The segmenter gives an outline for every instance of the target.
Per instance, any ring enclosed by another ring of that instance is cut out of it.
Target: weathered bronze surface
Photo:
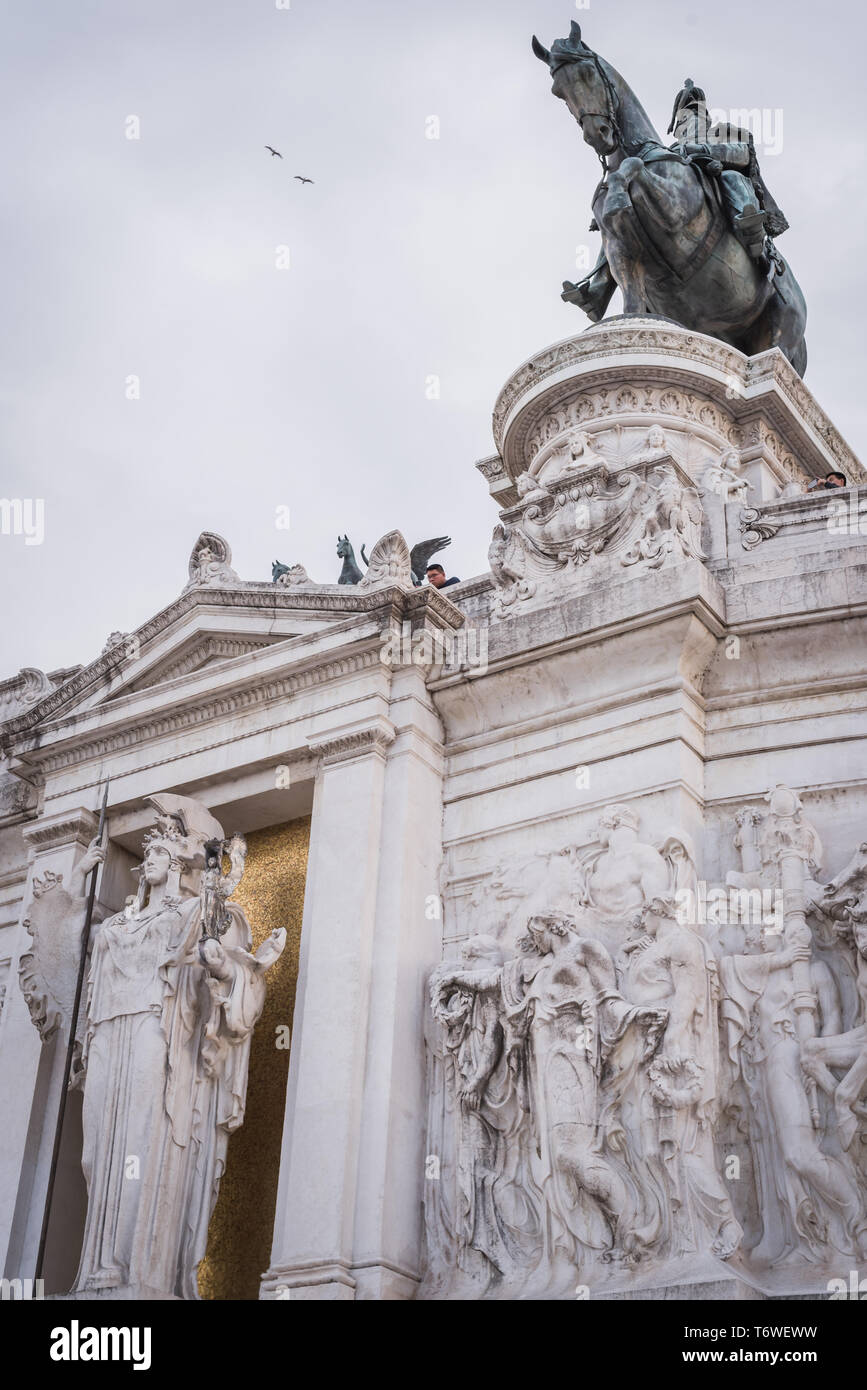
[[[592,199],[593,229],[601,230],[603,249],[595,268],[582,283],[564,282],[563,299],[580,305],[594,322],[602,318],[616,287],[621,288],[626,315],[655,314],[718,338],[750,355],[778,346],[802,376],[807,358],[804,336],[806,306],[801,289],[772,241],[788,224],[762,181],[750,132],[731,127],[709,127],[703,93],[688,80],[677,99],[671,126],[677,143],[666,148],[631,88],[616,70],[582,41],[580,26],[573,21],[569,38],[555,41],[550,51],[533,38],[533,50],[553,73],[553,94],[565,102],[602,164],[603,177]]]

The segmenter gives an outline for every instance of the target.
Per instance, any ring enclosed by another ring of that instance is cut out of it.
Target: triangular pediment
[[[181,677],[200,672],[207,667],[248,655],[250,653],[273,645],[282,638],[257,637],[235,634],[212,633],[198,634],[182,649],[175,650],[168,656],[158,661],[136,678],[128,681],[111,693],[110,699],[115,699],[122,695],[153,688]]]
[[[329,585],[324,601],[318,592],[279,589],[264,585],[239,584],[236,590],[196,590],[182,594],[181,598],[131,633],[114,632],[97,659],[75,671],[73,676],[33,703],[28,726],[114,706],[121,699],[176,686],[180,694],[206,671],[243,663],[271,646],[313,636],[347,620],[346,591]]]
[[[409,605],[442,607],[452,614],[451,604],[432,591],[401,586],[385,575],[373,585],[323,585],[299,582],[268,584],[237,581],[230,587],[189,584],[179,598],[131,633],[114,632],[97,658],[72,672],[44,694],[37,691],[33,704],[0,723],[7,739],[63,738],[104,712],[113,724],[126,710],[133,721],[147,717],[151,698],[160,711],[209,699],[214,689],[229,690],[235,685],[253,688],[265,674],[294,663],[304,668],[324,661],[326,671],[333,672],[336,653],[381,630],[384,617]]]
[[[140,635],[146,628],[132,634],[115,634],[116,640],[102,655],[114,661],[101,688],[95,687],[74,705],[75,713],[112,705],[126,697],[176,687],[180,695],[190,685],[200,680],[203,672],[236,664],[240,666],[252,656],[273,646],[316,633],[328,627],[333,620],[313,613],[267,614],[260,612],[216,612],[210,605],[201,609],[193,608],[178,622],[162,632],[144,638]]]

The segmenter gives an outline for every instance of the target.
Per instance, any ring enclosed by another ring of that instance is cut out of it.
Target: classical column
[[[441,957],[442,925],[438,889],[441,860],[442,788],[441,748],[423,728],[402,731],[390,750],[386,772],[367,1055],[353,1255],[357,1299],[405,1298],[414,1295],[419,1276],[425,1151],[426,1105],[423,1017],[428,1006],[428,976]]]
[[[386,753],[394,737],[394,727],[382,717],[363,727],[308,742],[319,759],[314,796],[283,1143],[271,1267],[263,1284],[263,1296],[294,1296],[353,1299],[355,1286],[351,1271],[356,1184],[378,878]]]
[[[4,1013],[4,1055],[15,1059],[15,1065],[0,1069],[0,1231],[10,1233],[1,1266],[7,1278],[33,1278],[35,1269],[68,1037],[62,1024],[45,1044],[33,1023],[17,980],[18,962],[33,942],[23,924],[34,898],[34,882],[50,873],[62,876],[64,886],[69,884],[72,872],[97,830],[98,818],[90,808],[80,808],[56,818],[42,818],[22,831],[32,854]],[[79,1214],[71,1212],[56,1192],[46,1268],[46,1291],[52,1292],[52,1264],[57,1260],[65,1226]],[[58,1280],[63,1283],[67,1263],[61,1250]],[[78,1250],[67,1252],[74,1276]],[[72,1161],[61,1152],[61,1163]]]
[[[309,740],[318,756],[280,1178],[271,1265],[262,1285],[262,1298],[407,1298],[414,1292],[419,1273],[424,1124],[423,1015],[425,974],[438,957],[440,922],[425,919],[425,900],[436,899],[441,842],[441,780],[438,726],[418,669],[398,674],[395,681],[414,688],[420,717],[399,732],[382,716],[361,728]]]

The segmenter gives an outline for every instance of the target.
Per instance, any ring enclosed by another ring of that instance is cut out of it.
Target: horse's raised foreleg
[[[644,169],[643,161],[634,157],[627,157],[616,170],[609,170],[606,177],[608,191],[602,212],[602,217],[608,219],[620,213],[632,211],[632,203],[629,191],[630,182]]]
[[[704,193],[698,178],[692,173],[686,178],[673,176],[681,173],[682,166],[673,166],[660,163],[655,168],[639,162],[642,168],[632,178],[632,202],[640,207],[648,224],[669,233],[677,233],[688,227],[702,211],[705,204]]]

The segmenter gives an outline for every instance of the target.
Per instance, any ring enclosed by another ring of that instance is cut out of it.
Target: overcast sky
[[[768,109],[778,153],[761,152],[764,178],[793,225],[780,244],[808,296],[808,384],[856,452],[863,452],[867,409],[862,343],[865,323],[863,9],[839,0],[739,0],[715,6],[683,0],[593,0],[580,10],[566,0],[291,0],[291,9],[266,0],[17,0],[2,11],[3,292],[0,495],[45,500],[44,543],[0,534],[0,588],[4,601],[2,678],[29,664],[47,670],[95,658],[112,629],[131,630],[173,599],[186,581],[189,550],[203,528],[225,535],[242,579],[269,579],[272,559],[303,563],[316,581],[335,581],[337,531],[368,545],[396,526],[411,543],[428,535],[451,533],[450,570],[464,578],[483,571],[496,510],[473,463],[493,450],[490,413],[502,381],[533,351],[586,327],[585,317],[559,300],[560,281],[575,277],[575,246],[599,242],[586,232],[599,166],[529,48],[533,31],[549,46],[578,17],[586,41],[624,73],[664,137],[674,96],[687,74],[705,87],[711,106]],[[277,508],[289,506],[291,530],[276,530]],[[140,378],[140,400],[126,399],[128,377]],[[440,399],[427,399],[426,379],[440,377]],[[439,117],[440,139],[427,139],[429,116]],[[140,139],[126,139],[130,115],[139,119]],[[279,247],[289,247],[289,269],[278,268]]]

